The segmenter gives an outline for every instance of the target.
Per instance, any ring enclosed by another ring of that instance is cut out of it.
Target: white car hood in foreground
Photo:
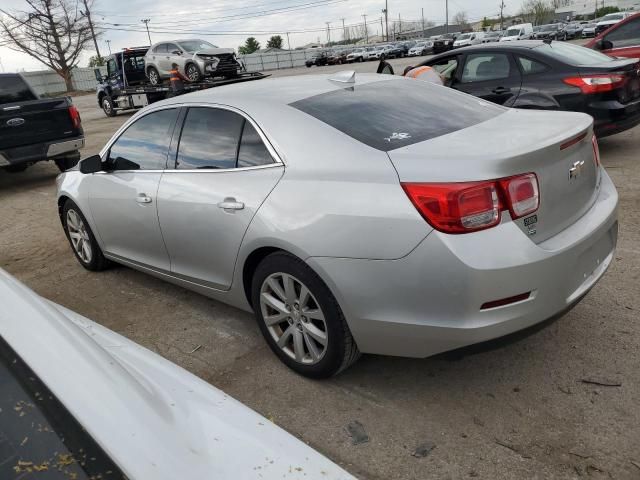
[[[0,269],[0,334],[58,398],[130,480],[214,479],[218,480],[263,479],[334,479],[355,480],[352,476],[320,454],[247,407],[174,364],[107,329],[81,316],[41,298]]]

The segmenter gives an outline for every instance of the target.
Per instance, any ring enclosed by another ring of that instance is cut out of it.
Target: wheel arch
[[[58,215],[61,222],[62,225],[63,223],[63,210],[65,205],[67,201],[71,200],[72,199],[68,196],[64,194],[63,194],[58,197],[57,201],[58,211]]]
[[[250,306],[253,308],[251,290],[253,276],[259,264],[269,255],[276,252],[283,252],[291,254],[292,253],[279,247],[269,246],[263,246],[265,247],[260,247],[252,251],[247,257],[244,262],[242,270],[242,284],[245,297]]]

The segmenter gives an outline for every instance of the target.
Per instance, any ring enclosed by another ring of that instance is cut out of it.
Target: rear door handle
[[[493,90],[492,89],[492,93],[497,94],[502,94],[507,93],[511,91],[511,89],[503,87],[498,87]]]
[[[136,197],[136,201],[141,204],[147,204],[152,203],[152,198],[147,195],[148,194],[142,193]]]
[[[225,210],[240,210],[244,209],[244,205],[245,206],[243,202],[239,202],[234,198],[225,198],[223,201],[217,204],[218,207]]]

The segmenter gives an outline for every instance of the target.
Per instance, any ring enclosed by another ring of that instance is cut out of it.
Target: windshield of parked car
[[[425,42],[419,42],[421,43],[417,43],[413,48],[419,48],[425,46]]]
[[[558,30],[558,25],[556,24],[549,24],[551,25],[546,25],[542,26],[540,31],[553,31]]]
[[[613,58],[597,51],[568,43],[556,42],[549,44],[543,44],[536,47],[536,51],[555,58],[556,59],[575,66],[596,65],[616,61]]]
[[[463,129],[488,120],[507,111],[502,107],[422,81],[386,80],[332,91],[293,102],[290,106],[302,111],[365,144],[378,150],[389,151]]]
[[[619,13],[611,13],[613,14],[608,14],[604,16],[601,20],[602,21],[623,20],[623,15]]]
[[[218,47],[208,42],[200,40],[196,40],[192,41],[187,41],[179,42],[179,46],[184,50],[189,53],[193,53],[197,51],[209,49],[214,48],[218,48]]]
[[[471,34],[464,34],[460,36],[456,39],[459,41],[463,40],[467,40],[467,39],[471,38]]]
[[[77,480],[104,479],[123,480],[125,476],[88,433],[75,419],[65,407],[19,356],[14,351],[4,339],[0,336],[0,383],[2,395],[0,395],[0,477],[4,480],[22,480],[38,478],[56,480]]]
[[[506,36],[519,36],[521,32],[521,29],[511,29],[507,30]]]

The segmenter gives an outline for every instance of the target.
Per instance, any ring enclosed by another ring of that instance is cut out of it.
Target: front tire
[[[312,378],[325,378],[335,375],[348,367],[358,359],[360,354],[336,299],[318,275],[303,261],[285,252],[276,252],[265,258],[258,266],[252,280],[252,302],[258,323],[264,337],[272,351],[290,368],[300,374]]]
[[[191,63],[185,68],[185,73],[187,77],[192,82],[198,82],[201,80],[202,76],[199,69],[198,68],[195,64]]]
[[[108,267],[110,262],[104,256],[92,232],[86,219],[76,204],[72,200],[67,200],[64,205],[62,212],[62,221],[64,230],[76,258],[85,269],[92,271],[101,271]]]
[[[117,113],[115,109],[115,105],[111,97],[105,94],[102,98],[101,102],[101,106],[106,116],[110,117],[114,117],[118,114]]]

